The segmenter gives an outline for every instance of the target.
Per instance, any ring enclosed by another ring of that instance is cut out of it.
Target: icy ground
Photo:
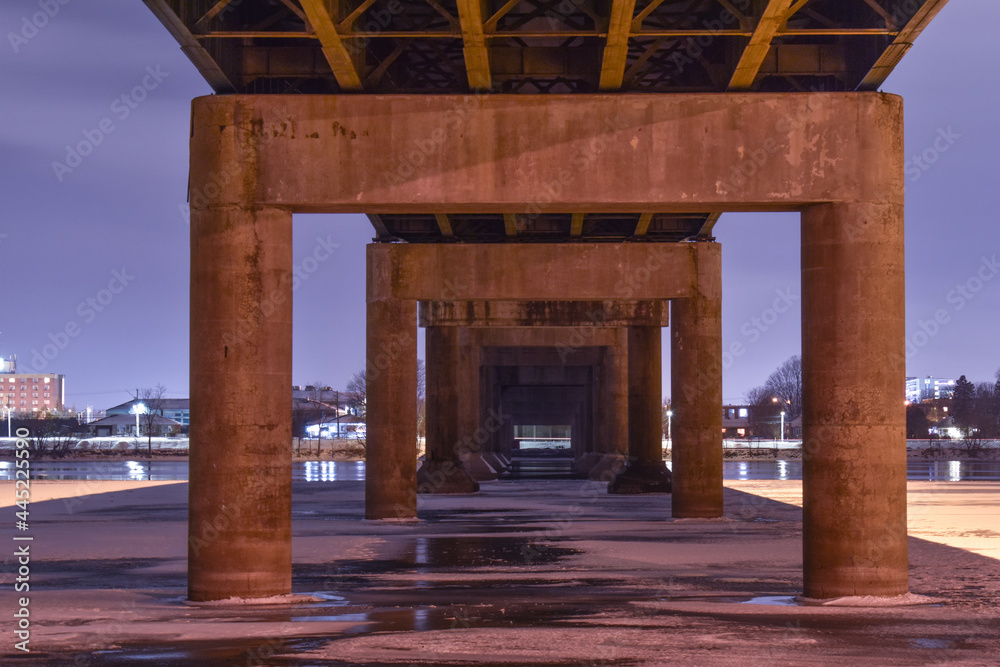
[[[480,495],[422,498],[419,524],[362,522],[363,483],[294,484],[294,597],[264,605],[230,604],[193,605],[184,601],[187,483],[91,482],[33,483],[31,511],[31,655],[14,653],[11,618],[15,605],[13,548],[5,547],[0,604],[4,629],[0,663],[4,665],[726,665],[998,665],[1000,655],[1000,482],[910,482],[911,593],[941,599],[936,605],[859,607],[798,605],[793,598],[801,591],[801,482],[791,481],[726,482],[726,519],[671,521],[668,496],[609,497],[598,484],[580,481],[486,482]],[[7,545],[13,544],[13,483],[2,483],[0,501],[10,515],[0,531]]]

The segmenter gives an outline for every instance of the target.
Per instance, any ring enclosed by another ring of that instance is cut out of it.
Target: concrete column
[[[420,493],[470,493],[478,491],[479,485],[468,473],[459,457],[461,440],[459,428],[459,395],[465,389],[459,385],[459,327],[432,327],[425,328],[426,354],[426,405],[427,433],[425,460],[417,473],[417,488]]]
[[[601,439],[596,448],[602,455],[589,470],[589,479],[596,481],[609,481],[622,471],[625,464],[628,450],[628,401],[627,328],[618,328],[615,333],[621,342],[606,348],[603,364],[600,369],[601,379],[601,398],[595,408],[604,427],[599,430]]]
[[[367,302],[367,359],[366,370],[367,392],[367,443],[365,497],[365,515],[367,519],[413,519],[416,515],[416,302],[392,299]],[[373,280],[371,258],[369,253],[369,288]]]
[[[252,598],[289,593],[291,589],[291,435],[292,301],[292,216],[289,210],[235,206],[191,210],[191,260],[190,373],[191,403],[188,568],[188,598],[201,601],[233,597]]]
[[[907,593],[905,409],[900,389],[905,383],[903,207],[899,205],[825,204],[807,208],[802,217],[802,310],[804,429],[804,519],[803,534],[805,595],[814,599],[856,595],[891,596]]]
[[[696,297],[671,301],[671,347],[672,363],[671,398],[674,415],[672,426],[672,461],[673,483],[672,516],[676,518],[719,517],[723,515],[722,446],[722,369],[721,300],[713,295],[702,295]]]
[[[660,327],[630,326],[628,330],[628,421],[629,461],[624,470],[609,483],[608,492],[625,494],[671,492],[671,476],[662,459],[661,442],[661,331]]]

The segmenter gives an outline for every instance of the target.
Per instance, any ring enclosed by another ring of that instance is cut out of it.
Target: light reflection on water
[[[188,463],[184,461],[126,461],[33,461],[30,466],[32,480],[146,480],[163,481],[188,479]],[[1000,461],[910,461],[907,465],[908,480],[944,481],[1000,480]],[[723,466],[723,478],[735,480],[800,480],[802,476],[802,463],[798,460],[769,460],[765,461],[724,461]],[[365,479],[365,462],[321,461],[293,462],[292,481],[326,483],[349,481],[359,482]],[[16,470],[12,461],[0,461],[0,480],[14,480]]]
[[[908,461],[907,466],[907,480],[944,481],[970,481],[979,480],[1000,481],[1000,461],[945,461]],[[723,462],[723,475],[725,479],[740,480],[802,480],[802,462],[798,460],[770,460],[766,461],[734,462],[730,461]]]

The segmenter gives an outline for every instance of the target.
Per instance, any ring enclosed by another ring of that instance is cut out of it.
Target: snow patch
[[[185,604],[200,607],[230,607],[298,604],[324,601],[324,599],[316,596],[291,593],[259,598],[247,598],[233,597],[221,600],[203,601],[197,601],[185,600]]]
[[[826,599],[809,598],[801,596],[797,598],[799,602],[806,605],[821,606],[856,607],[892,607],[943,603],[944,599],[908,593],[900,596],[848,596]]]

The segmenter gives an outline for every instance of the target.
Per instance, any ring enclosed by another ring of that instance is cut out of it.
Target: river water
[[[188,461],[166,461],[130,460],[126,461],[40,461],[30,463],[31,479],[38,480],[188,480]],[[953,481],[988,480],[1000,481],[1000,461],[910,461],[907,465],[908,480]],[[798,480],[802,478],[802,462],[797,460],[770,460],[745,462],[725,461],[723,465],[724,478],[735,480]],[[293,481],[328,483],[342,481],[363,481],[365,476],[365,462],[306,461],[293,463]],[[15,476],[14,463],[0,460],[0,480],[12,480]]]

